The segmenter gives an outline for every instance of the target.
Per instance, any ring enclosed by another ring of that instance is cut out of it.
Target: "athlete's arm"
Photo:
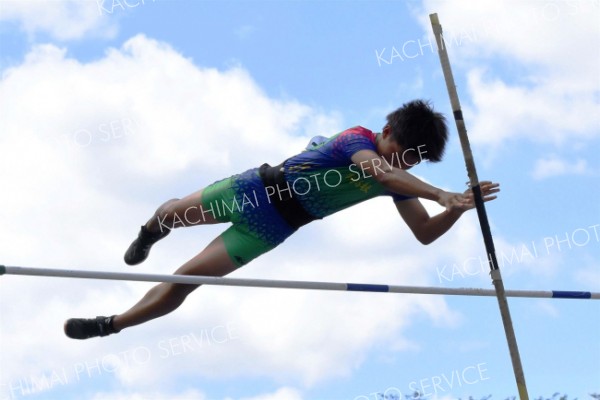
[[[352,161],[355,165],[356,171],[365,177],[371,177],[376,180],[388,190],[395,193],[423,198],[435,201],[450,211],[457,208],[463,208],[467,202],[467,198],[463,194],[457,193],[447,192],[424,182],[404,170],[389,165],[387,161],[372,150],[360,150],[351,157]]]
[[[431,243],[447,232],[461,216],[464,210],[456,208],[450,211],[446,210],[430,218],[430,216],[425,208],[417,198],[400,201],[395,203],[397,209],[400,215],[411,230],[419,242],[426,245]]]
[[[399,213],[413,233],[417,240],[424,244],[430,244],[449,230],[464,212],[475,207],[471,189],[464,192],[468,200],[464,206],[450,210],[446,210],[432,217],[430,217],[427,211],[418,199],[410,199],[396,202],[395,204]],[[499,184],[488,181],[482,181],[480,185],[484,202],[490,201],[498,198],[495,194],[499,192]]]

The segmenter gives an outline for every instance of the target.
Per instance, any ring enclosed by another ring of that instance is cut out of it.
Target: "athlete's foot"
[[[108,317],[101,316],[91,319],[75,318],[67,320],[64,325],[64,331],[67,336],[73,339],[86,339],[94,337],[101,337],[120,332],[113,327],[113,322],[114,316]]]
[[[162,231],[154,232],[149,231],[146,226],[142,226],[137,238],[135,239],[126,252],[124,258],[125,263],[129,265],[135,265],[144,261],[148,256],[151,248],[153,244],[165,237],[170,233],[170,229],[163,229]]]

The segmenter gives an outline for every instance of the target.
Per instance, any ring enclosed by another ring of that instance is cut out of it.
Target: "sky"
[[[600,291],[600,23],[600,4],[597,0],[433,1],[0,0],[0,265],[169,274],[197,253],[226,227],[218,225],[179,229],[155,246],[148,260],[134,268],[124,264],[122,256],[142,225],[163,201],[192,193],[217,180],[267,162],[274,165],[301,151],[313,135],[330,136],[358,124],[378,133],[388,113],[412,99],[427,99],[447,117],[451,135],[443,162],[418,165],[410,173],[445,190],[463,192],[467,176],[428,14],[439,13],[479,177],[501,183],[499,198],[486,206],[506,289]],[[518,396],[496,298],[333,292],[204,286],[189,296],[182,307],[170,315],[105,338],[73,342],[61,329],[66,318],[119,314],[135,303],[153,284],[2,275],[0,279],[0,400],[27,399],[154,400],[390,400],[420,392],[423,400]],[[233,273],[232,277],[454,287],[492,288],[476,211],[467,211],[448,233],[430,245],[420,245],[402,221],[389,198],[376,198],[304,227],[281,246]],[[585,400],[600,389],[600,304],[594,300],[511,299],[509,304],[530,397],[549,396],[559,392]],[[432,215],[443,211],[436,203],[422,201]]]

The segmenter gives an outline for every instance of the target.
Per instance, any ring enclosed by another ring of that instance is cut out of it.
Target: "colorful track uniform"
[[[411,198],[388,191],[372,177],[364,173],[361,167],[352,163],[351,156],[362,149],[376,151],[376,134],[362,127],[354,127],[311,146],[305,151],[288,159],[279,166],[256,168],[217,182],[207,187],[203,193],[202,212],[214,216],[218,221],[234,223],[222,235],[228,253],[237,266],[241,266],[277,246],[304,224],[316,219],[320,219],[356,204],[381,195],[390,195],[395,202]]]
[[[359,165],[353,164],[351,157],[360,150],[370,150],[377,152],[375,143],[376,135],[371,131],[359,126],[344,131],[332,137],[302,153],[285,161],[285,176],[302,206],[311,214],[318,218],[322,218],[363,201],[382,195],[392,196],[395,202],[410,198],[409,197],[392,193],[388,191],[372,177],[365,173]]]

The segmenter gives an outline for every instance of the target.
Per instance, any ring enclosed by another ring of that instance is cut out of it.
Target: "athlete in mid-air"
[[[161,205],[141,230],[125,254],[125,262],[130,265],[139,264],[147,258],[152,245],[169,234],[173,228],[228,222],[233,224],[210,243],[204,250],[180,267],[175,273],[185,275],[224,276],[276,247],[302,226],[374,197],[384,195],[391,196],[401,217],[421,243],[429,244],[447,232],[466,210],[475,208],[470,189],[463,194],[448,192],[423,182],[406,171],[423,160],[441,162],[447,140],[447,127],[443,115],[434,111],[429,103],[417,99],[407,103],[387,116],[387,123],[380,134],[358,126],[328,138],[318,137],[302,152],[273,167],[266,164],[216,182],[182,199],[172,199]],[[89,319],[75,318],[65,321],[65,332],[70,338],[81,339],[109,335],[167,314],[179,307],[185,299],[199,285],[160,283],[154,287],[134,306],[121,314]],[[494,200],[500,184],[485,181],[480,183],[484,201]],[[433,217],[429,215],[418,198],[433,200],[446,209]]]

